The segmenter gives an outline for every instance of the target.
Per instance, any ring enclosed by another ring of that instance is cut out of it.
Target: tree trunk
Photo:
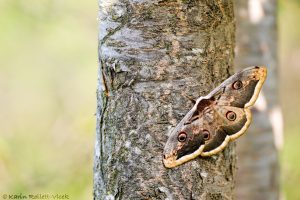
[[[263,95],[260,96],[253,111],[253,122],[248,131],[245,137],[241,138],[237,146],[238,161],[237,186],[237,199],[250,200],[273,200],[279,198],[279,180],[278,157],[277,151],[275,143],[279,149],[282,144],[282,125],[281,112],[278,105],[277,66],[277,38],[276,15],[277,7],[276,0],[236,0],[237,32],[237,50],[235,64],[238,68],[253,65],[266,65],[268,69],[268,76],[263,89]]]
[[[234,26],[233,4],[231,0],[207,1],[200,1],[184,0],[180,1],[164,0],[158,1],[142,0],[116,1],[101,0],[99,17],[100,23],[99,52],[99,77],[97,117],[97,135],[95,149],[94,182],[94,199],[100,200],[107,199],[177,199],[232,199],[234,184],[233,176],[235,169],[235,155],[232,143],[220,154],[207,158],[199,158],[173,169],[166,169],[162,162],[162,155],[168,132],[179,122],[193,105],[185,96],[189,96],[195,99],[207,93],[227,78],[233,72]]]

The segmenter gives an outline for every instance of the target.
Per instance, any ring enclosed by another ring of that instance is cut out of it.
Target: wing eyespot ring
[[[203,130],[203,134],[202,132],[203,136],[203,138],[205,141],[210,139],[210,132],[207,130]]]
[[[239,80],[235,81],[232,85],[232,88],[236,90],[241,89],[243,87],[243,83]]]
[[[179,133],[177,139],[179,142],[185,142],[187,138],[187,136],[186,132],[183,132],[183,131]]]
[[[226,114],[226,118],[230,121],[234,121],[236,118],[236,113],[232,111],[228,111]]]

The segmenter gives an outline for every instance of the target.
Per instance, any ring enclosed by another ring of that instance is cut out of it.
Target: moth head
[[[205,141],[209,139],[211,134],[206,130],[202,130],[201,127],[202,120],[197,116],[193,116],[196,108],[193,108],[179,124],[175,128],[170,134],[170,135],[164,150],[164,155],[163,161],[166,168],[172,168],[193,159],[201,154],[204,148]]]

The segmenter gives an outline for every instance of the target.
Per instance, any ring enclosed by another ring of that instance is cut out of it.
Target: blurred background
[[[282,180],[281,184],[286,200],[300,200],[300,192],[299,188],[300,182],[300,144],[297,143],[300,141],[300,68],[300,5],[300,0],[280,0],[279,3],[278,19],[279,37],[279,47],[278,51],[279,59],[279,78],[281,106],[283,110],[284,124],[284,147],[280,154],[281,174]]]
[[[97,1],[47,0],[0,0],[0,138],[0,200],[3,193],[18,194],[35,194],[39,193],[52,194],[68,194],[70,199],[92,199],[93,156],[94,148],[96,97],[97,71]]]
[[[97,14],[98,8],[97,1],[45,0],[0,0],[0,147],[0,194],[34,194],[38,193],[55,194],[68,194],[71,199],[92,199],[93,159],[95,132],[95,123],[97,72]],[[285,130],[285,145],[280,154],[282,185],[284,196],[289,200],[300,200],[300,155],[300,95],[300,25],[300,0],[280,0],[278,14],[279,35],[280,85],[281,104],[284,112]]]

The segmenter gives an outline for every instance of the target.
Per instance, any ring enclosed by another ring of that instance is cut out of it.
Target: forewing
[[[203,150],[204,146],[204,141],[202,137],[201,130],[203,119],[198,113],[197,109],[195,105],[187,114],[176,127],[172,130],[170,134],[167,142],[164,149],[164,157],[163,161],[165,166],[168,168],[172,168],[193,159],[201,154]],[[185,135],[184,139],[181,142],[180,135]]]
[[[263,84],[266,78],[266,68],[262,67],[251,67],[235,74],[225,81],[208,95],[207,94],[208,98],[215,100],[218,105],[223,105],[237,107],[241,108],[248,107],[254,104],[257,98]]]

